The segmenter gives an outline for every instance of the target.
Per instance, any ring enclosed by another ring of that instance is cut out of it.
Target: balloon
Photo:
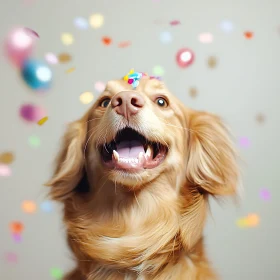
[[[195,56],[193,51],[187,48],[183,48],[178,51],[176,57],[177,63],[181,68],[185,68],[189,66],[194,62]]]
[[[24,80],[27,84],[30,87],[35,90],[45,90],[49,88],[51,84],[52,78],[52,72],[49,67],[44,63],[33,59],[29,59],[25,61],[24,62],[21,70],[21,74]]]
[[[20,109],[19,113],[20,115],[25,121],[30,122],[34,122],[36,123],[41,119],[46,116],[46,113],[44,108],[28,103],[21,106]]]
[[[34,44],[36,40],[39,36],[36,32],[28,28],[20,27],[22,28],[17,28],[13,30],[9,33],[5,43],[4,45],[5,51],[8,57],[16,66],[21,67],[22,64],[24,60],[28,58],[31,54],[33,50]]]

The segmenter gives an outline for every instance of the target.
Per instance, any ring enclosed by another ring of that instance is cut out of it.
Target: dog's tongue
[[[134,141],[122,141],[116,145],[117,147],[117,151],[120,157],[123,158],[138,158],[139,153],[141,152],[145,153],[144,148],[140,141],[136,140],[132,140]]]

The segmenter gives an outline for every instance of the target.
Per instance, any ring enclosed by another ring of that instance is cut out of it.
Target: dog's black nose
[[[112,98],[111,103],[111,104],[116,113],[123,116],[127,119],[128,119],[133,115],[138,113],[139,109],[140,109],[144,106],[145,102],[144,98],[138,93],[131,91],[123,91],[117,94]]]

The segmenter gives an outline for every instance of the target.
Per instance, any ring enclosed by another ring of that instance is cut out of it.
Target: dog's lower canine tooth
[[[145,154],[146,158],[150,158],[152,155],[152,149],[150,145],[149,145]]]
[[[114,158],[118,163],[119,159],[119,155],[117,151],[113,150],[113,156]]]

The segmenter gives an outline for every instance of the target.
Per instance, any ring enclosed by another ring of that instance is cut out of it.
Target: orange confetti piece
[[[75,71],[75,67],[72,67],[68,69],[67,68],[66,73],[73,73],[71,72]]]
[[[23,211],[27,213],[31,214],[35,212],[37,207],[36,206],[35,202],[31,201],[23,201],[22,206]]]
[[[5,153],[0,154],[0,163],[9,164],[10,164],[14,161],[14,157],[13,153],[9,152],[5,152]]]
[[[47,115],[46,117],[45,117],[41,119],[37,122],[39,126],[40,125],[43,125],[48,119]]]
[[[13,234],[18,234],[22,233],[23,229],[24,231],[24,225],[20,222],[17,221],[10,223],[10,229]]]
[[[246,39],[252,39],[254,35],[254,33],[250,31],[246,31],[245,33],[244,31],[244,35]]]
[[[112,39],[109,37],[106,36],[102,38],[102,42],[106,45],[110,45],[112,43]]]

